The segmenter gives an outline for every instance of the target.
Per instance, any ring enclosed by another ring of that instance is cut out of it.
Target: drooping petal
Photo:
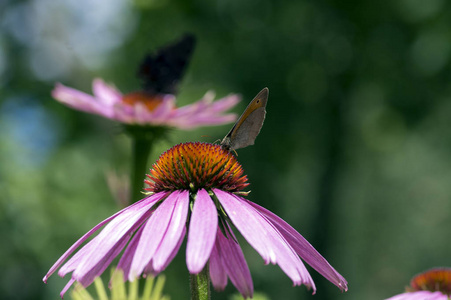
[[[104,225],[115,218],[131,208],[136,209],[140,209],[144,207],[147,207],[153,203],[153,202],[158,201],[164,197],[166,193],[161,192],[145,198],[139,201],[128,207],[123,209],[112,216],[104,220],[98,224],[84,235],[67,250],[55,263],[50,269],[46,275],[44,276],[43,281],[46,282],[47,280],[64,262],[81,244]]]
[[[132,260],[136,250],[140,237],[141,237],[144,226],[141,226],[138,230],[133,238],[130,242],[120,260],[118,264],[117,269],[123,270],[124,274],[124,281],[129,280],[130,269]],[[186,229],[184,226],[182,233],[174,249],[171,254],[167,260],[166,264],[162,268],[163,271],[169,264],[176,255],[183,242],[186,233]],[[145,268],[142,273],[151,274],[156,277],[159,273],[155,271],[152,266],[152,260]]]
[[[222,265],[227,273],[228,276],[233,284],[243,296],[244,298],[253,297],[253,284],[250,272],[242,251],[238,243],[237,243],[230,228],[228,229],[232,236],[228,238],[225,237],[222,232],[218,228],[217,236],[217,240],[219,256],[222,262]]]
[[[227,284],[227,274],[224,267],[222,263],[222,261],[219,255],[219,250],[217,244],[217,242],[215,242],[210,256],[209,265],[209,271],[211,279],[211,281],[215,289],[220,291],[224,290]]]
[[[152,267],[156,272],[160,272],[167,264],[167,262],[176,247],[185,228],[188,211],[189,197],[189,191],[182,191],[179,195],[173,212],[171,218],[169,225],[156,252],[152,260],[153,262]]]
[[[416,291],[414,292],[409,292],[401,294],[391,297],[385,300],[448,300],[449,298],[448,296],[440,292],[422,291]]]
[[[100,276],[122,250],[126,245],[129,240],[130,236],[128,235],[123,237],[120,241],[117,242],[115,246],[110,249],[102,258],[97,264],[93,265],[90,270],[86,271],[80,272],[80,274],[73,273],[72,278],[77,280],[82,286],[87,287],[93,282],[96,277]]]
[[[112,219],[114,219],[117,215],[121,213],[122,212],[119,212],[114,215],[106,219],[97,225],[84,235],[65,252],[50,269],[43,279],[44,282],[47,283],[48,278],[52,275],[75,250],[87,239],[101,227]]]
[[[277,263],[280,267],[292,280],[295,285],[305,284],[307,286],[312,288],[315,294],[316,288],[312,279],[302,262],[294,251],[275,227],[259,214],[255,209],[242,199],[234,195],[214,188],[213,190],[227,214],[233,223],[245,238],[263,258],[265,261],[269,261],[274,264]]]
[[[66,292],[73,283],[74,281],[78,281],[83,287],[87,287],[93,282],[96,277],[101,275],[103,272],[109,265],[114,258],[119,254],[121,250],[126,244],[128,239],[123,239],[120,244],[116,248],[112,248],[108,253],[108,254],[103,257],[101,261],[98,262],[98,264],[81,276],[77,277],[76,275],[72,275],[71,279],[68,283],[63,289],[59,296],[63,297]]]
[[[160,271],[156,271],[153,267],[153,261],[150,262],[146,267],[143,272],[146,274],[150,274],[154,276],[156,276],[167,267],[174,258],[178,252],[183,242],[186,232],[186,226],[184,226],[183,229],[182,233],[177,244],[173,250],[171,254],[164,265],[160,268]]]
[[[300,257],[322,275],[342,290],[347,291],[347,282],[343,276],[339,274],[315,248],[299,233],[285,221],[270,211],[250,201],[246,200],[248,204],[252,206],[265,216],[279,231]]]
[[[154,203],[162,199],[167,193],[159,193],[146,198],[148,201],[138,202],[141,205],[133,205],[123,210],[121,214],[117,215],[98,235],[81,249],[60,269],[59,274],[63,276],[70,271],[74,271],[73,277],[77,279],[82,277],[101,261],[102,261],[112,248],[116,248],[123,242],[124,238],[128,239],[127,235],[135,231],[148,216],[151,208]]]
[[[202,188],[197,194],[196,199],[194,203],[193,210],[191,217],[186,252],[186,261],[188,269],[191,274],[197,274],[203,269],[211,253],[216,237],[216,229],[218,226],[218,220],[216,208],[207,191]]]
[[[180,191],[174,191],[169,195],[153,213],[150,219],[145,223],[141,238],[139,240],[135,254],[132,261],[129,277],[129,280],[132,281],[143,272],[145,267],[153,257],[161,242],[169,225],[173,211],[174,211]]]
[[[229,217],[241,233],[246,239],[262,257],[266,264],[270,262],[275,264],[276,260],[276,255],[273,248],[268,244],[267,232],[264,229],[260,227],[260,222],[256,219],[254,215],[247,213],[247,210],[243,209],[237,205],[236,200],[234,197],[227,193],[217,189],[212,189],[226,211]]]
[[[110,107],[119,102],[120,102],[123,96],[116,88],[105,83],[102,79],[98,78],[97,78],[93,80],[93,93],[96,98],[100,102],[104,105]]]
[[[123,271],[123,277],[124,281],[128,280],[130,272],[131,264],[138,245],[144,226],[141,226],[135,234],[128,245],[121,258],[118,263],[117,268]]]
[[[144,219],[148,217],[149,201],[145,207],[146,201],[140,201],[140,205],[135,205],[131,208],[124,209],[124,212],[108,224],[101,233],[76,253],[66,264],[62,266],[58,274],[62,276],[71,271],[74,271],[72,275],[71,281],[75,280],[85,287],[89,286],[98,275],[99,277],[121,251],[127,243],[130,237],[129,233],[135,231],[138,226],[142,223]],[[112,236],[111,240],[119,239],[113,244],[109,244],[108,236],[112,235],[108,233],[114,232],[117,227],[115,224],[120,223],[124,218],[129,219],[130,223],[125,225],[126,229],[130,224],[131,226],[128,232],[122,235]],[[133,223],[134,220],[130,220],[130,215],[142,216],[139,220]],[[69,288],[71,284],[67,284],[60,295],[64,295],[65,291]],[[151,206],[160,197],[151,199]],[[150,200],[147,198],[144,200]]]
[[[60,297],[63,298],[65,293],[67,292],[67,291],[72,285],[75,281],[75,279],[70,279],[69,282],[68,282],[60,293]]]

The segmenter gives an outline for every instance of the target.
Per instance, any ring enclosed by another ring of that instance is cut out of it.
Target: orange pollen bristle
[[[238,162],[233,154],[226,150],[222,149],[220,145],[198,142],[194,143],[190,142],[177,145],[163,153],[152,167],[145,181],[148,186],[147,191],[154,192],[180,190],[187,190],[196,191],[203,188],[208,190],[215,188],[231,192],[237,192],[249,185],[247,182],[247,176],[243,174],[242,166]]]
[[[451,268],[436,268],[438,269],[433,269],[426,272],[420,274],[416,276],[412,279],[410,284],[411,286],[410,290],[417,291],[425,290],[432,291],[439,291],[444,294],[451,295]]]
[[[138,103],[145,105],[148,110],[151,111],[155,110],[161,103],[163,101],[164,95],[157,95],[145,92],[146,91],[136,91],[138,92],[134,92],[127,94],[123,95],[122,101],[127,104],[134,106]]]

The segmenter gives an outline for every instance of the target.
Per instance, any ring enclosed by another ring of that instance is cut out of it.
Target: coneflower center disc
[[[196,142],[194,143],[190,142],[177,145],[162,154],[153,166],[145,181],[148,186],[145,190],[153,192],[180,190],[187,190],[196,191],[203,188],[208,190],[215,188],[231,192],[237,192],[249,185],[247,182],[247,176],[243,174],[242,166],[238,163],[235,156],[227,150],[222,149],[220,145]]]
[[[138,103],[145,105],[148,110],[151,111],[155,110],[161,103],[162,102],[164,97],[161,95],[155,95],[148,93],[144,91],[136,91],[138,92],[134,92],[127,94],[125,94],[122,99],[123,102],[128,104],[130,105],[134,105]]]
[[[433,269],[415,276],[411,281],[411,287],[409,290],[417,291],[426,290],[434,292],[435,291],[439,291],[444,294],[451,295],[451,268],[436,268],[438,269]]]

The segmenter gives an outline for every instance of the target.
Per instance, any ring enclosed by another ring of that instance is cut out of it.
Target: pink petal
[[[291,247],[276,229],[251,206],[243,199],[217,189],[213,189],[228,216],[243,236],[263,258],[267,262],[277,263],[280,267],[292,280],[295,285],[304,284],[309,287],[313,287],[314,293],[316,289],[314,283],[304,265]]]
[[[114,119],[115,119],[123,123],[130,124],[136,123],[135,118],[135,112],[133,107],[128,105],[118,104],[113,107],[113,111]]]
[[[67,87],[59,83],[58,82],[52,92],[52,97],[60,102],[69,106],[75,109],[90,113],[100,114],[107,117],[111,115],[110,108],[105,107],[94,97],[90,95],[75,89]]]
[[[236,200],[234,197],[227,193],[217,189],[213,189],[221,204],[234,224],[246,239],[263,258],[266,264],[270,262],[275,264],[276,260],[276,255],[268,243],[267,233],[260,226],[260,222],[256,219],[254,215],[250,214],[244,208],[241,212],[241,207],[236,205]],[[254,232],[252,232],[253,229],[258,229]]]
[[[220,125],[232,122],[236,120],[237,116],[236,114],[217,115],[211,114],[206,114],[202,115],[193,116],[189,118],[185,119],[178,119],[173,122],[174,126],[183,128],[190,129],[201,126],[210,125]]]
[[[123,122],[134,124],[139,124],[143,125],[147,124],[160,125],[162,124],[171,126],[170,121],[170,117],[171,113],[175,106],[175,97],[172,95],[165,95],[162,102],[156,107],[154,111],[150,111],[145,105],[141,103],[137,103],[133,106],[127,105],[116,105],[115,110],[116,118],[121,120]]]
[[[152,113],[152,117],[156,120],[158,120],[161,122],[166,120],[171,114],[175,107],[175,97],[172,95],[165,95],[161,104],[157,107],[155,109]]]
[[[70,271],[74,270],[73,278],[82,278],[109,254],[111,250],[118,248],[118,245],[122,244],[124,239],[128,239],[127,235],[135,230],[147,218],[150,213],[150,209],[154,203],[162,199],[167,193],[159,193],[144,199],[148,201],[136,202],[140,205],[132,205],[123,210],[121,214],[117,215],[98,235],[81,249],[60,269],[59,274],[63,276]]]
[[[158,271],[154,270],[152,265],[153,263],[153,261],[147,265],[145,269],[144,268],[144,273],[149,274],[153,274],[151,275],[156,276],[160,273],[159,272],[164,270],[174,258],[178,252],[183,242],[186,232],[186,226],[184,226],[183,229],[182,233],[177,244],[173,250],[171,254],[164,265],[160,268],[160,271]]]
[[[138,275],[142,273],[144,269],[153,257],[165,235],[165,233],[170,224],[171,218],[180,193],[179,191],[175,191],[168,195],[167,197],[155,211],[145,225],[134,256],[131,265],[129,280],[133,281]]]
[[[131,236],[125,236],[112,248],[103,256],[101,260],[88,271],[81,274],[82,275],[73,274],[72,278],[77,280],[81,284],[85,287],[89,286],[93,282],[96,277],[100,276],[122,250],[126,245],[130,237]]]
[[[225,111],[233,107],[241,101],[241,96],[236,94],[232,94],[217,100],[210,106],[209,111],[217,113],[220,113]]]
[[[125,282],[127,279],[131,281],[133,279],[129,279],[130,270],[132,261],[137,248],[138,243],[140,238],[141,237],[144,226],[141,226],[135,234],[124,252],[117,266],[117,269],[121,269],[123,272],[123,277]]]
[[[203,269],[211,253],[216,237],[216,229],[218,226],[218,218],[216,208],[213,201],[205,190],[201,189],[197,194],[191,217],[187,244],[186,257],[186,261],[188,269],[191,274],[197,274]]]
[[[185,228],[188,211],[189,197],[189,191],[182,191],[179,195],[168,227],[160,244],[153,258],[153,262],[152,267],[156,272],[160,272],[167,264],[168,260],[179,242],[181,236]]]
[[[151,204],[152,202],[157,201],[162,198],[167,194],[165,193],[158,193],[151,196],[141,200],[128,207],[123,209],[112,216],[106,219],[98,224],[88,232],[84,235],[65,252],[50,269],[46,275],[44,276],[43,281],[46,282],[49,277],[54,273],[73,252],[88,238],[105,224],[119,215],[123,213],[127,210],[133,207],[136,208],[145,207]]]
[[[227,283],[227,274],[224,267],[222,263],[222,260],[219,255],[219,248],[218,250],[219,244],[217,247],[217,243],[215,243],[212,250],[210,257],[209,264],[209,271],[211,279],[211,281],[215,289],[222,291],[226,287]]]
[[[204,95],[198,102],[198,103],[202,103],[202,105],[211,105],[213,103],[216,93],[212,90],[208,90]]]
[[[121,269],[124,273],[124,281],[128,280],[132,281],[129,278],[131,263],[137,247],[140,238],[142,234],[143,226],[141,226],[129,244],[127,248],[121,258],[118,264],[117,269]],[[165,269],[170,262],[176,255],[183,241],[186,232],[186,228],[184,227],[180,238],[176,246],[172,252],[166,264],[162,269]],[[152,266],[152,260],[146,267],[142,273],[148,274],[152,274],[154,276],[158,275],[158,272],[155,271]]]
[[[110,107],[117,103],[121,102],[123,96],[116,88],[105,83],[102,79],[98,78],[97,78],[93,80],[93,93],[96,98],[102,104],[106,106],[110,106]]]
[[[136,103],[133,107],[134,111],[133,116],[133,123],[142,124],[150,123],[153,124],[155,120],[152,118],[152,114],[148,109],[143,103]]]
[[[59,273],[66,273],[74,269],[75,269],[71,279],[78,281],[82,286],[86,287],[90,285],[96,277],[100,276],[110,264],[114,258],[118,255],[128,242],[130,235],[128,234],[121,237],[119,241],[109,248],[103,248],[108,250],[106,253],[98,250],[104,244],[99,237],[107,228],[111,224],[127,213],[125,213],[108,224],[102,233],[84,247],[71,258],[61,269]],[[130,231],[134,231],[142,222],[138,221]],[[98,252],[102,252],[99,260],[92,254]],[[71,284],[70,282],[63,290],[61,295],[63,295]],[[90,262],[83,266],[83,260],[87,260]],[[144,215],[141,219],[143,220],[148,216]]]
[[[235,242],[233,234],[230,229],[230,233],[233,235],[227,239],[218,228],[217,237],[217,247],[219,250],[219,256],[222,262],[222,265],[226,271],[230,279],[233,284],[243,296],[245,298],[252,298],[253,292],[253,284],[251,275],[247,264],[242,251],[238,243]]]
[[[203,98],[197,102],[179,108],[173,111],[171,118],[171,125],[179,128],[190,129],[201,126],[210,125],[219,125],[231,122],[237,119],[235,114],[220,115],[226,110],[237,104],[239,101],[239,96],[235,95],[231,95],[212,103],[214,96],[214,92],[207,92]]]
[[[68,283],[67,283],[63,289],[60,294],[60,297],[63,298],[65,293],[67,292],[67,291],[72,285],[75,281],[75,279],[70,279]]]
[[[347,282],[344,277],[339,274],[327,261],[324,257],[319,254],[316,250],[306,239],[287,223],[279,217],[270,211],[250,201],[246,201],[261,213],[276,227],[283,236],[294,249],[298,255],[323,276],[342,290],[347,291]]]
[[[214,97],[214,92],[208,91],[202,99],[198,101],[191,104],[180,107],[173,111],[173,115],[171,115],[175,118],[188,118],[195,115],[199,112],[204,110],[207,109],[209,104],[213,101]]]
[[[93,228],[87,233],[83,236],[64,253],[50,269],[46,275],[44,276],[43,281],[46,283],[48,279],[61,265],[73,252],[75,250],[87,239],[101,227],[122,212],[122,210],[114,215],[106,219],[97,225]]]
[[[391,297],[385,300],[448,300],[449,298],[448,296],[440,292],[420,291],[416,291],[414,292],[408,292],[404,293]]]

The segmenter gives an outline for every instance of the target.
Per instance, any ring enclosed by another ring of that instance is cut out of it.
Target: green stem
[[[204,269],[198,274],[190,274],[190,282],[191,296],[191,300],[209,300],[211,299],[210,288],[210,280],[208,268],[207,264]]]
[[[145,178],[145,174],[148,172],[147,168],[147,164],[149,156],[152,146],[152,140],[143,138],[135,137],[133,140],[133,151],[131,175],[131,194],[130,203],[133,203],[143,198],[144,196],[141,192],[143,189],[143,182]]]

